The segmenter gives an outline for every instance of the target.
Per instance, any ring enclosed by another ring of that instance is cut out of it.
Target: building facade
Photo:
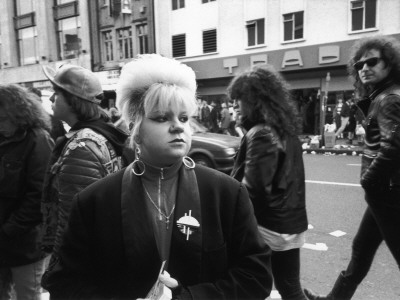
[[[287,79],[304,120],[303,129],[305,133],[316,134],[321,130],[321,115],[330,123],[333,109],[338,98],[347,99],[353,96],[353,84],[347,75],[346,67],[349,57],[349,52],[354,41],[362,37],[377,34],[392,35],[400,38],[400,2],[395,0],[216,0],[154,0],[156,51],[161,54],[178,59],[192,67],[197,75],[199,97],[208,100],[226,101],[225,91],[232,77],[258,63],[270,63]]]
[[[106,90],[112,90],[118,78],[121,67],[129,60],[138,54],[154,52],[154,37],[152,0],[82,0],[78,1],[64,0],[41,1],[37,0],[1,0],[0,5],[1,16],[0,21],[0,83],[16,83],[46,91],[51,90],[51,85],[42,71],[42,65],[46,64],[56,69],[64,64],[73,64],[82,66],[95,72]],[[115,99],[115,94],[111,93],[110,97]],[[106,106],[114,103],[106,101]]]
[[[138,54],[155,52],[168,57],[173,57],[192,67],[197,75],[199,96],[209,102],[213,100],[219,102],[226,101],[226,87],[234,76],[256,64],[270,63],[287,79],[304,120],[303,126],[305,133],[317,134],[320,130],[323,117],[329,122],[337,99],[353,97],[353,84],[347,76],[346,66],[352,44],[359,38],[376,34],[392,35],[400,38],[400,1],[396,0],[168,0],[45,0],[1,0],[0,5],[0,83],[17,83],[45,90],[51,89],[51,85],[42,72],[42,65],[47,64],[55,68],[67,63],[76,64],[92,70],[97,74],[110,100],[115,98],[114,89],[123,65]],[[105,105],[114,105],[112,100]]]
[[[139,54],[151,53],[155,53],[154,37],[153,6],[151,0],[89,0],[93,9],[91,14],[92,22],[92,38],[93,70],[99,77],[102,83],[104,90],[111,91],[115,90],[115,85],[119,77],[122,66],[127,62]]]
[[[1,15],[0,22],[0,35],[1,39],[0,50],[0,83],[17,83],[42,89],[52,88],[42,71],[42,65],[47,64],[55,68],[66,63],[76,64],[91,69],[91,51],[89,17],[89,7],[86,1],[67,1],[63,0],[47,1],[21,0],[2,0],[0,4]]]

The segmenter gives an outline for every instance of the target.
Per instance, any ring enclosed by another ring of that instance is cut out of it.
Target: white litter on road
[[[359,184],[346,183],[334,182],[320,181],[308,180],[304,181],[307,183],[310,183],[322,184],[333,185],[339,185],[348,186],[361,187],[361,185]]]
[[[333,236],[338,237],[345,235],[346,235],[346,232],[344,232],[340,230],[336,230],[336,231],[329,233],[329,234]]]
[[[305,243],[302,248],[313,250],[320,251],[327,251],[328,249],[328,248],[325,243],[316,243],[315,245],[313,244]]]
[[[308,229],[313,229],[314,228],[313,225],[309,224],[308,225]]]

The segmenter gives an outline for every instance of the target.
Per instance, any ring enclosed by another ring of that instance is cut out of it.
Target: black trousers
[[[368,204],[368,207],[365,212],[357,233],[353,241],[351,260],[345,273],[344,277],[352,283],[356,284],[360,284],[367,274],[370,268],[377,250],[384,239],[396,262],[400,268],[400,191],[380,190],[382,191],[366,192],[365,198]]]
[[[283,300],[306,300],[305,296],[301,287],[300,280],[300,248],[283,251],[272,251],[271,262],[272,269],[272,273],[274,278],[274,283]]]

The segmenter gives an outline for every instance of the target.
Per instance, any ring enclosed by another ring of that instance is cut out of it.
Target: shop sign
[[[345,41],[330,45],[325,44],[321,45],[313,45],[295,48],[275,50],[261,53],[253,54],[240,55],[232,57],[211,59],[207,60],[187,62],[197,73],[197,78],[200,79],[224,77],[228,74],[231,76],[238,72],[241,72],[255,65],[268,63],[273,65],[279,71],[314,69],[327,66],[346,66],[348,57],[344,54],[347,54],[354,41]]]
[[[320,65],[334,63],[340,61],[340,47],[337,45],[330,45],[328,46],[322,46],[318,47],[318,64]],[[282,65],[281,64],[282,70],[288,66],[296,66],[303,67],[303,61],[301,53],[299,49],[291,50],[285,51],[283,56]]]

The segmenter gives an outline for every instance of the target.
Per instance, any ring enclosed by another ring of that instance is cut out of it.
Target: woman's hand
[[[163,272],[163,273],[159,275],[159,280],[166,286],[171,289],[174,289],[178,287],[179,285],[178,281],[170,276],[170,274],[166,271]]]

